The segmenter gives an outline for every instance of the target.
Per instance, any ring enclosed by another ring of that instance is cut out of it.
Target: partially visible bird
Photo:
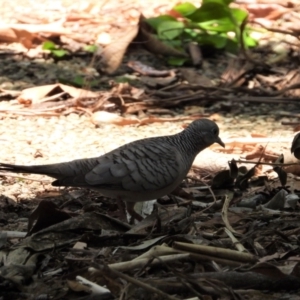
[[[46,175],[57,179],[51,183],[54,186],[68,186],[88,188],[99,191],[104,196],[125,201],[128,213],[135,219],[139,220],[143,219],[134,209],[135,202],[144,201],[155,199],[170,193],[181,183],[188,173],[197,154],[214,143],[219,143],[222,147],[226,147],[219,136],[219,129],[216,123],[208,119],[199,119],[192,122],[187,128],[180,132],[173,135],[141,139],[124,145],[101,156],[87,159],[79,159],[67,162],[43,165],[32,165],[28,166],[0,163],[0,171],[7,171],[17,173],[30,173]]]

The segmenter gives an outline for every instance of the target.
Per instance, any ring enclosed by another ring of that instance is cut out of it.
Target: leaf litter
[[[116,204],[92,192],[81,193],[74,189],[59,191],[47,187],[32,200],[16,200],[20,192],[15,192],[9,197],[1,196],[0,275],[0,293],[3,299],[19,298],[32,299],[43,297],[58,299],[90,298],[105,299],[186,299],[190,298],[247,299],[279,298],[285,296],[296,299],[299,289],[299,198],[298,161],[290,152],[298,158],[298,139],[282,138],[288,146],[283,152],[275,147],[279,139],[254,135],[246,138],[231,137],[226,140],[227,149],[223,152],[215,146],[209,162],[196,162],[188,178],[181,186],[182,190],[158,200],[147,212],[146,218],[138,224],[120,223]],[[298,118],[296,108],[299,90],[297,61],[289,60],[286,50],[276,55],[266,47],[244,55],[210,60],[196,55],[195,64],[202,65],[202,70],[177,68],[171,70],[137,55],[129,46],[144,42],[146,50],[155,54],[182,55],[161,44],[142,22],[143,16],[129,6],[121,6],[119,16],[126,16],[132,30],[120,43],[120,33],[111,24],[117,20],[108,14],[105,20],[95,14],[105,7],[105,2],[97,4],[86,1],[84,10],[67,11],[64,22],[57,21],[54,14],[52,19],[44,18],[45,24],[9,24],[0,31],[1,41],[21,43],[29,52],[23,56],[29,59],[35,44],[62,34],[70,45],[73,40],[74,57],[82,55],[82,43],[96,41],[104,31],[112,39],[94,58],[96,64],[95,69],[108,74],[92,72],[79,66],[80,74],[97,80],[96,87],[113,80],[109,73],[120,72],[126,82],[112,82],[104,89],[90,90],[84,86],[72,87],[67,84],[40,78],[39,86],[16,90],[13,85],[1,87],[1,115],[59,116],[72,114],[87,115],[97,127],[107,123],[120,126],[189,120],[214,113],[229,112],[235,114],[244,113],[251,103],[272,103],[259,113],[270,111],[277,120],[284,116]],[[252,6],[244,4],[254,16],[252,22],[264,21],[264,27],[273,25],[268,20],[277,20],[270,41],[284,30],[293,38],[297,31],[291,26],[299,16],[299,12],[287,16],[288,20],[282,29],[278,27],[283,21],[278,18],[291,10],[281,5],[268,5],[266,9],[259,4]],[[17,79],[30,75],[31,64],[25,66]],[[83,24],[75,33],[71,26],[80,20]],[[3,177],[2,184],[9,185],[13,179]],[[18,176],[16,180],[30,182],[31,178]],[[213,165],[214,158],[222,156],[223,161]],[[35,55],[50,55],[37,48]],[[87,38],[86,33],[88,29],[98,28]],[[294,51],[293,45],[285,39],[290,51]],[[98,59],[102,55],[104,69]],[[19,15],[18,20],[30,20]],[[41,21],[37,13],[33,19]],[[131,50],[134,57],[126,57]],[[69,83],[76,83],[71,75]],[[162,113],[152,115],[151,110]],[[128,65],[134,70],[128,72]],[[164,81],[168,75],[171,81]],[[204,107],[201,111],[194,107]]]

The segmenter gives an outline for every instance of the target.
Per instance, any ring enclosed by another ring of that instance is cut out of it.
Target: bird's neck
[[[194,136],[193,133],[186,130],[184,130],[174,136],[176,143],[176,147],[180,146],[180,148],[185,152],[190,154],[193,159],[194,159],[199,152],[203,150],[207,147],[203,141],[199,140],[199,136]]]

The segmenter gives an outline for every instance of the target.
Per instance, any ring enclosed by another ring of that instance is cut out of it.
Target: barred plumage
[[[0,163],[0,171],[8,171],[18,173],[30,173],[47,175],[56,179],[52,184],[55,186],[68,186],[83,187],[98,190],[102,195],[131,202],[145,201],[158,198],[172,192],[181,182],[187,174],[197,154],[215,142],[224,147],[224,144],[219,137],[219,129],[216,123],[207,119],[200,119],[192,122],[186,129],[179,133],[174,135],[141,139],[122,146],[102,156],[88,159],[81,159],[63,163],[51,164],[47,165],[25,166]],[[127,206],[128,210],[135,218],[140,219],[140,217],[133,209],[133,204]]]

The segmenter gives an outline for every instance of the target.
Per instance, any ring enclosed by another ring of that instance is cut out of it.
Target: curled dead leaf
[[[99,64],[97,68],[106,73],[111,74],[117,70],[122,61],[124,55],[128,46],[133,40],[136,36],[138,32],[138,25],[133,25],[124,32],[124,28],[121,28],[123,34],[117,39],[116,39],[106,47],[104,49],[98,56],[101,57]]]
[[[167,76],[171,74],[171,71],[169,70],[158,70],[150,66],[146,65],[139,61],[129,61],[127,64],[130,68],[139,73],[143,75],[154,76]]]
[[[263,205],[264,208],[266,208],[274,210],[279,210],[284,208],[285,204],[285,199],[288,193],[283,189],[281,189],[270,201]]]
[[[171,56],[180,57],[187,57],[189,56],[185,53],[181,52],[167,45],[161,41],[152,34],[142,28],[140,28],[139,36],[142,41],[144,46],[151,52],[155,54],[159,54]]]
[[[143,44],[147,50],[155,54],[159,54],[177,57],[187,57],[189,56],[185,53],[180,51],[170,46],[169,46],[161,41],[153,34],[152,34],[148,24],[145,22],[145,18],[142,14],[140,17],[139,24],[139,31],[138,38],[139,42],[143,43]]]
[[[32,48],[32,42],[34,38],[38,38],[37,34],[22,29],[12,28],[5,26],[1,26],[0,29],[0,42],[7,42],[9,43],[18,42],[28,49]]]
[[[97,98],[98,94],[94,92],[69,86],[62,84],[53,84],[49,85],[35,86],[23,90],[17,99],[20,104],[30,105],[47,101],[55,99],[55,94],[59,97],[63,95],[63,94],[67,94],[73,98],[79,98],[84,97],[93,98]]]
[[[144,83],[146,85],[154,88],[158,87],[162,87],[167,86],[171,84],[177,79],[175,75],[176,74],[174,74],[167,77],[155,77],[145,76],[141,76],[140,81]]]

